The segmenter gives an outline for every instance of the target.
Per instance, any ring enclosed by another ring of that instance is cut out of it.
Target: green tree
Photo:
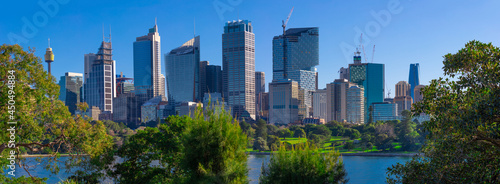
[[[452,77],[445,79],[440,78],[431,81],[429,85],[422,90],[423,100],[414,105],[413,115],[427,114],[431,117],[429,121],[423,123],[424,130],[429,133],[425,145],[421,150],[425,157],[415,157],[404,165],[398,164],[388,169],[388,183],[500,183],[500,67],[500,49],[490,44],[482,43],[478,41],[471,41],[455,54],[444,55],[443,68],[445,76]]]
[[[259,137],[254,141],[253,146],[253,150],[264,151],[268,151],[269,149],[269,147],[267,145],[267,141],[261,137]]]
[[[297,129],[295,130],[293,135],[295,136],[293,137],[300,138],[305,138],[306,136],[306,134],[304,130],[299,128],[300,129]]]
[[[285,146],[281,146],[278,152],[272,154],[269,163],[265,164],[263,161],[261,172],[259,179],[259,183],[264,184],[272,183],[273,184],[281,184],[324,183],[328,184],[339,183],[348,183],[347,174],[344,168],[344,165],[339,153],[333,150],[325,154],[321,154],[318,148],[311,148],[307,143],[302,147],[297,147],[287,152]]]
[[[286,138],[287,137],[291,137],[293,136],[293,132],[286,128],[282,129],[280,129],[279,132],[279,136],[284,138],[285,140]]]
[[[24,167],[29,167],[19,155],[24,154],[34,154],[49,153],[48,164],[44,166],[54,173],[59,172],[59,165],[57,159],[61,153],[68,153],[72,158],[66,160],[66,165],[70,166],[78,163],[87,158],[93,158],[102,153],[108,148],[112,146],[112,139],[106,132],[106,128],[100,120],[92,123],[80,115],[72,116],[62,101],[58,100],[59,88],[54,77],[44,71],[40,58],[36,57],[33,50],[26,52],[18,45],[4,45],[0,46],[0,122],[0,127],[2,131],[0,131],[0,166],[0,183],[40,183],[45,180],[34,177],[9,179],[4,172],[8,163],[9,152],[16,151],[16,162]],[[4,131],[14,126],[6,122],[18,122],[15,126],[15,149],[7,148],[10,140],[10,131]],[[86,104],[79,104],[80,111],[87,108]],[[87,154],[91,157],[81,157],[82,154]]]
[[[264,120],[260,119],[257,122],[256,133],[255,137],[261,137],[265,139],[267,138],[267,124]]]
[[[184,148],[182,152],[183,156],[181,162],[188,175],[187,183],[247,183],[247,157],[246,153],[247,137],[242,131],[237,120],[232,118],[230,114],[222,109],[209,110],[204,114],[200,106],[195,113],[195,117],[190,121],[186,121],[186,129],[182,143]],[[217,110],[221,113],[216,113]]]

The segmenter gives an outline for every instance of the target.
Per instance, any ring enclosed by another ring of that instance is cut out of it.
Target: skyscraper
[[[66,71],[65,76],[61,76],[59,83],[60,88],[60,92],[59,99],[65,103],[65,104],[68,108],[71,114],[75,114],[75,112],[77,108],[77,103],[83,102],[83,96],[82,92],[83,82],[83,74],[79,73],[67,72]]]
[[[333,83],[327,84],[326,95],[326,106],[327,116],[326,121],[329,122],[334,120],[340,122],[347,121],[347,93],[349,88],[357,85],[350,82],[346,79],[336,79]]]
[[[179,103],[187,101],[201,101],[200,94],[199,74],[200,56],[200,37],[196,36],[179,47],[175,48],[165,55],[167,86],[170,103],[171,102]]]
[[[422,90],[425,86],[426,85],[419,85],[415,87],[414,90],[414,101],[412,102],[416,103],[423,99],[423,94],[421,94]]]
[[[368,110],[370,105],[375,102],[383,102],[384,100],[385,73],[385,68],[384,64],[370,63],[360,63],[361,57],[357,54],[354,58],[354,64],[349,64],[349,81],[355,83],[364,88],[365,104],[364,102],[365,119],[364,117],[365,123],[369,118],[369,114]]]
[[[408,81],[411,86],[410,92],[411,94],[409,95],[413,98],[411,99],[415,99],[414,94],[414,88],[419,85],[420,85],[419,75],[420,71],[419,63],[414,63],[416,64],[410,64],[409,78]]]
[[[408,82],[404,81],[399,81],[395,86],[396,92],[395,90],[396,94],[395,92],[395,97],[402,96],[410,96],[410,86],[411,86]]]
[[[296,122],[298,120],[298,107],[299,103],[298,101],[299,95],[298,82],[288,79],[282,79],[280,80],[273,80],[273,82],[269,84],[269,101],[270,105],[269,112],[269,124],[287,124]]]
[[[223,85],[222,80],[222,71],[221,66],[215,65],[208,65],[206,68],[206,77],[207,89],[207,93],[220,93],[222,94]]]
[[[327,90],[325,89],[316,90],[313,94],[313,116],[314,118],[318,118],[326,120],[327,118],[327,92],[326,94]]]
[[[319,28],[315,27],[311,27],[309,28],[292,28],[285,31],[283,35],[275,36],[273,39],[273,80],[287,79],[291,79],[298,82],[299,87],[302,91],[299,96],[301,104],[299,108],[299,113],[303,115],[300,117],[305,117],[309,115],[309,110],[312,106],[311,98],[312,92],[316,90],[317,86],[317,75],[315,66],[319,65]]]
[[[352,86],[347,89],[346,110],[346,121],[352,123],[364,123],[365,121],[365,117],[366,117],[364,113],[365,112],[364,95],[364,89],[359,87],[355,85],[356,86]]]
[[[224,97],[232,109],[233,115],[239,118],[246,118],[255,119],[255,37],[251,21],[246,20],[228,21],[224,27],[224,33],[222,36],[223,64]]]
[[[265,93],[265,74],[266,73],[257,71],[256,73],[255,71],[255,85],[256,105],[255,110],[256,108],[256,114],[258,115],[261,110],[261,105],[262,99],[259,99],[260,92],[261,93]]]
[[[401,115],[401,112],[404,110],[411,110],[411,105],[413,102],[411,95],[410,97],[410,93],[411,85],[407,83],[409,82],[404,81],[400,81],[395,85],[396,93],[394,99],[394,103],[398,104],[398,114]]]
[[[201,99],[204,99],[204,94],[207,93],[208,93],[207,88],[206,70],[207,66],[209,65],[209,61],[200,61],[199,68],[199,74],[200,92],[199,90],[200,95],[199,95]]]
[[[85,54],[85,65],[84,97],[85,101],[90,107],[95,106],[99,108],[102,112],[111,113],[113,112],[113,98],[116,98],[115,62],[112,58],[112,46],[111,41],[107,42],[103,40],[97,54],[89,53],[91,54]]]
[[[162,82],[161,75],[161,56],[160,54],[161,50],[160,48],[161,44],[160,40],[160,36],[158,32],[158,28],[155,21],[154,27],[149,29],[149,33],[143,36],[137,37],[135,42],[133,44],[134,77],[135,95],[142,96],[146,100],[160,95],[165,96],[165,88],[161,86],[164,85],[164,79]]]

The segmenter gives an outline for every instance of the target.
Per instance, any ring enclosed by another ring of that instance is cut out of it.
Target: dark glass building
[[[364,110],[365,112],[365,119],[364,117],[365,123],[369,118],[369,107],[372,103],[379,102],[383,102],[384,100],[385,72],[385,68],[384,64],[370,63],[362,63],[356,64],[349,64],[350,82],[355,83],[364,88],[365,106]]]
[[[61,76],[59,83],[60,88],[60,92],[59,99],[65,103],[71,113],[71,114],[75,114],[77,107],[76,105],[81,102],[83,102],[83,96],[82,92],[83,86],[83,74],[79,73],[67,72],[66,71],[65,76]]]
[[[221,93],[222,95],[222,73],[221,66],[213,65],[210,65],[206,66],[206,81],[207,87],[206,85],[207,91],[207,93]]]
[[[414,63],[416,64],[410,64],[409,76],[409,80],[408,81],[411,86],[410,87],[410,92],[412,99],[415,99],[414,94],[414,88],[419,85],[420,85],[419,75],[420,71],[419,63]]]

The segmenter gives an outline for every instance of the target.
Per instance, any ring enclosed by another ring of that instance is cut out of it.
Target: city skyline
[[[362,54],[363,60],[372,61],[372,46],[377,45],[373,62],[386,64],[385,96],[389,90],[395,91],[393,86],[399,81],[407,79],[409,63],[420,63],[421,76],[420,84],[428,84],[429,80],[442,76],[442,56],[464,46],[467,41],[475,39],[486,42],[499,43],[496,35],[500,26],[490,24],[500,15],[486,16],[488,12],[495,12],[493,7],[498,7],[499,2],[450,3],[452,1],[427,3],[412,1],[399,1],[399,12],[392,14],[387,25],[379,23],[380,29],[379,34],[369,34],[364,28],[374,22],[378,23],[376,15],[388,9],[388,3],[393,1],[381,2],[348,3],[333,1],[307,2],[292,1],[282,6],[283,2],[241,1],[232,5],[220,0],[233,10],[222,11],[222,19],[219,10],[213,7],[213,2],[189,2],[141,2],[137,4],[126,1],[122,3],[104,2],[84,2],[70,1],[65,4],[59,4],[58,9],[48,16],[47,22],[42,25],[34,25],[36,29],[26,43],[20,42],[23,47],[36,47],[35,55],[42,58],[47,44],[47,38],[51,38],[51,46],[56,57],[52,65],[52,74],[56,79],[67,71],[83,73],[83,61],[81,56],[86,53],[95,52],[95,45],[101,41],[103,23],[107,34],[110,26],[113,30],[113,56],[117,62],[116,72],[122,72],[128,76],[133,76],[133,53],[132,44],[136,37],[144,34],[144,29],[150,27],[156,16],[160,27],[165,27],[160,31],[164,45],[160,53],[164,54],[190,38],[190,34],[174,36],[178,32],[194,32],[194,19],[196,19],[196,34],[204,36],[202,56],[201,60],[208,60],[215,65],[222,65],[221,28],[224,23],[237,18],[251,20],[256,28],[256,71],[272,74],[272,36],[279,35],[282,31],[281,24],[292,7],[296,7],[286,28],[308,27],[312,26],[319,27],[323,33],[320,39],[320,65],[317,66],[319,74],[319,89],[324,88],[329,83],[338,78],[337,70],[352,63],[352,54],[345,56],[340,46],[344,43],[356,47],[355,41],[360,35],[356,30],[364,31],[363,40],[371,42],[365,44],[366,57]],[[22,31],[25,22],[23,18],[33,23],[32,16],[39,12],[46,12],[38,4],[21,2],[7,2],[6,6],[23,8],[8,9],[2,14],[13,18],[1,20],[0,39],[1,43],[12,43],[9,39],[10,33],[23,36]],[[469,15],[459,14],[465,10],[475,13]],[[93,7],[92,11],[86,12],[80,10]],[[266,79],[266,84],[272,81],[270,75]],[[71,43],[79,43],[71,47],[66,46]],[[450,5],[454,8],[439,8]],[[184,11],[190,8],[199,11]],[[43,63],[46,70],[47,64]]]

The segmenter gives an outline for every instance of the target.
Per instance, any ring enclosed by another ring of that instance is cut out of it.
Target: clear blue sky
[[[0,43],[11,43],[9,36],[16,35],[27,39],[20,43],[25,49],[29,46],[36,49],[36,56],[43,57],[49,36],[56,60],[52,65],[52,74],[58,79],[66,72],[74,72],[83,73],[85,53],[96,53],[102,39],[102,27],[104,23],[106,35],[112,28],[113,57],[116,61],[117,73],[123,72],[127,76],[133,77],[133,52],[132,47],[136,37],[145,35],[154,24],[154,18],[158,17],[158,24],[162,45],[162,73],[165,72],[163,55],[193,37],[193,20],[196,19],[196,34],[201,36],[201,59],[210,61],[210,64],[222,65],[221,57],[222,37],[224,22],[239,18],[251,20],[254,27],[256,50],[256,71],[265,71],[267,84],[272,80],[272,37],[282,33],[281,21],[286,18],[291,8],[296,7],[288,24],[288,28],[303,27],[320,27],[320,64],[317,68],[319,73],[319,87],[323,88],[338,77],[338,69],[352,62],[352,50],[342,51],[343,45],[357,46],[360,34],[356,29],[363,31],[365,53],[370,63],[374,44],[375,46],[374,63],[385,63],[386,93],[389,88],[394,96],[394,85],[401,80],[408,81],[409,63],[420,63],[421,75],[421,83],[426,84],[432,79],[443,76],[442,67],[442,56],[448,53],[454,53],[464,46],[466,42],[474,39],[500,46],[500,10],[500,1],[489,0],[481,1],[433,1],[409,0],[359,1],[319,0],[315,1],[283,0],[224,0],[128,1],[60,0],[57,11],[47,13],[38,3],[38,0],[26,1],[19,0],[2,2],[0,25]],[[39,17],[34,26],[38,30],[23,34],[24,18],[34,24],[33,17]],[[380,22],[369,12],[389,12],[391,17]],[[58,0],[40,0],[45,3]],[[43,22],[45,14],[48,21]]]

